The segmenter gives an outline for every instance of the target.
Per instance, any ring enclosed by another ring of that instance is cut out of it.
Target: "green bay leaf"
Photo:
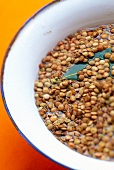
[[[111,50],[111,48],[108,48],[100,52],[95,53],[95,55],[90,59],[88,61],[92,60],[96,58],[100,58],[102,61],[104,58],[105,53],[110,52],[108,53],[112,53]]]
[[[71,66],[71,68],[67,70],[67,71],[63,76],[63,78],[65,78],[69,80],[78,80],[78,72],[84,69],[89,63],[89,61],[94,60],[96,58],[100,58],[100,60],[103,60],[104,58],[105,53],[110,52],[108,53],[112,53],[111,50],[111,48],[108,48],[100,52],[95,53],[95,54],[92,58],[88,58],[88,62],[87,63],[83,63],[82,61],[82,63],[78,63]],[[110,63],[110,72],[112,68],[112,65],[114,65],[113,63]]]
[[[62,76],[65,78],[71,80],[77,80],[78,78],[78,74],[77,76],[78,71],[79,71],[85,68],[88,64],[89,63],[77,63],[79,64],[75,64]]]

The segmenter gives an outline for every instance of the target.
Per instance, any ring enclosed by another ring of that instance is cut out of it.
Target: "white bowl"
[[[6,109],[12,121],[21,135],[27,140],[30,145],[43,154],[53,160],[63,165],[72,169],[85,170],[114,170],[114,162],[103,161],[92,158],[87,157],[75,152],[64,145],[55,138],[47,129],[38,113],[37,108],[35,105],[34,92],[34,82],[37,78],[38,66],[41,61],[42,57],[44,57],[48,51],[52,50],[59,40],[64,39],[67,35],[76,31],[83,28],[89,27],[93,27],[98,26],[102,24],[114,23],[114,0],[94,0],[96,1],[88,0],[63,0],[63,1],[51,3],[39,11],[27,21],[17,34],[10,45],[5,57],[5,61],[3,65],[2,74],[2,95]]]

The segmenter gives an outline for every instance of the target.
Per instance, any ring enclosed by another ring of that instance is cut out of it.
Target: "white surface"
[[[45,56],[48,51],[52,50],[59,40],[63,39],[69,34],[74,32],[77,30],[82,28],[98,26],[98,25],[110,23],[114,23],[114,0],[94,0],[96,1],[88,0],[66,0],[54,4],[49,6],[43,10],[38,14],[23,28],[12,46],[5,64],[5,67],[3,81],[4,92],[6,100],[7,105],[12,116],[15,122],[24,135],[39,149],[47,155],[56,161],[71,168],[81,170],[114,170],[114,163],[112,162],[101,161],[81,155],[71,150],[58,141],[47,129],[41,119],[37,111],[35,104],[33,86],[34,88],[34,82],[37,77],[38,68],[38,64],[41,62],[41,58]]]

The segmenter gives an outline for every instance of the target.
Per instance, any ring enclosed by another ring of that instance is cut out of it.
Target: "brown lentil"
[[[110,61],[114,62],[114,53],[112,53],[110,57]]]
[[[110,71],[110,62],[114,63],[114,27],[113,23],[108,25],[103,25],[99,27],[92,30],[81,30],[73,35],[69,35],[65,40],[58,42],[57,46],[44,57],[39,65],[38,78],[34,84],[34,88],[35,94],[34,94],[36,106],[38,107],[38,111],[48,129],[55,135],[57,139],[70,148],[78,152],[87,156],[92,157],[103,160],[110,160],[114,161],[114,77],[114,64]],[[88,62],[85,68],[77,72],[79,80],[68,80],[62,77],[65,72],[74,64],[78,64],[78,62]],[[112,48],[112,53],[106,52],[103,59],[97,58],[93,58],[94,54],[98,52],[102,51],[107,48]]]

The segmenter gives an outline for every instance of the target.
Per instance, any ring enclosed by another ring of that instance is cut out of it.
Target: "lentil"
[[[65,40],[58,42],[57,46],[42,59],[42,63],[39,65],[38,78],[34,84],[34,88],[35,94],[34,94],[36,106],[38,107],[38,111],[48,129],[55,135],[57,139],[70,148],[78,152],[87,156],[92,157],[103,160],[110,160],[114,161],[114,94],[114,64],[113,66],[114,58],[114,24],[105,26],[105,25],[99,27],[92,30],[81,30],[73,35],[69,35]],[[87,62],[88,64],[85,68],[79,71],[77,75],[80,80],[68,80],[62,76],[73,64],[78,64],[78,62]],[[94,58],[95,53],[102,51],[107,48],[111,48],[113,50],[110,52],[106,52],[102,59],[98,57]],[[112,63],[112,67],[110,71],[110,61]]]
[[[112,53],[110,57],[110,61],[114,62],[114,53]]]

